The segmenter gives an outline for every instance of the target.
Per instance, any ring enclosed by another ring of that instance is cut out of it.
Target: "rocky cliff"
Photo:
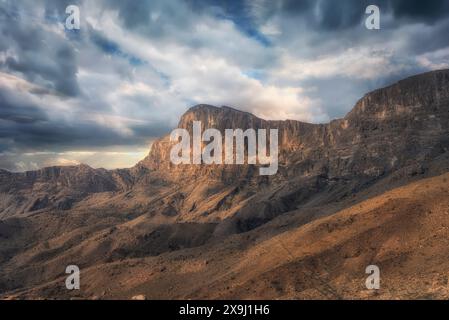
[[[449,118],[449,71],[445,70],[419,75],[399,82],[389,87],[377,90],[364,96],[347,116],[333,121],[327,124],[311,124],[293,120],[281,121],[269,121],[261,119],[249,113],[236,110],[226,106],[219,108],[208,105],[198,105],[188,110],[181,118],[178,127],[191,131],[192,121],[200,121],[205,128],[218,128],[224,136],[224,129],[278,129],[279,133],[281,176],[286,177],[292,174],[305,176],[323,174],[331,178],[350,178],[355,176],[376,177],[386,174],[406,165],[425,161],[426,157],[433,157],[448,150],[449,144],[448,138]],[[149,156],[139,164],[155,171],[166,173],[167,177],[181,179],[209,174],[217,175],[216,167],[212,172],[206,167],[184,165],[176,166],[171,165],[169,158],[171,144],[167,136],[155,142]],[[234,179],[243,173],[237,168],[233,168],[235,172]],[[232,176],[228,171],[227,177]]]

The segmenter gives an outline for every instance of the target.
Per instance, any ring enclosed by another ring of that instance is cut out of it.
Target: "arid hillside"
[[[153,257],[129,259],[95,265],[83,270],[83,290],[70,294],[63,286],[63,278],[25,290],[20,290],[3,298],[131,298],[137,295],[144,295],[150,299],[212,298],[263,299],[447,299],[449,295],[449,269],[447,257],[449,252],[449,173],[435,177],[418,181],[348,207],[332,215],[292,229],[288,223],[293,217],[289,216],[249,232],[233,236],[222,242],[211,243],[197,248],[179,250]],[[381,290],[371,292],[365,288],[365,267],[371,264],[377,264],[381,271]],[[193,236],[194,230],[183,230]]]

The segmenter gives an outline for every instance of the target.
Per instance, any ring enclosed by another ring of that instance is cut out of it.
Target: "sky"
[[[224,105],[247,111],[266,119],[293,119],[321,124],[344,116],[365,93],[411,75],[431,70],[449,68],[449,0],[416,1],[412,0],[305,0],[301,1],[283,0],[220,1],[216,0],[0,0],[0,168],[12,171],[34,170],[45,166],[87,164],[93,167],[116,168],[131,167],[145,156],[154,140],[169,133],[177,125],[179,118],[188,108],[201,103],[219,106]],[[365,27],[366,7],[373,4],[380,8],[380,30],[369,30]],[[80,30],[68,30],[65,26],[68,5],[77,5],[80,10]]]

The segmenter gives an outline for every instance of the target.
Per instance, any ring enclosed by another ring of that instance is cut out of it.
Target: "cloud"
[[[71,111],[60,107],[60,97],[48,94],[35,97],[36,86],[20,78],[0,73],[0,98],[2,102],[0,110],[0,146],[3,151],[12,149],[33,150],[66,150],[72,148],[100,147],[121,145],[125,146],[132,145],[148,145],[148,141],[153,137],[157,136],[163,132],[167,132],[169,128],[162,123],[150,123],[146,121],[122,116],[94,112],[83,114],[82,109],[77,100],[65,101],[64,106],[72,107]]]
[[[437,0],[426,2],[421,1],[417,0],[397,0],[395,1],[389,1],[389,5],[391,6],[395,16],[399,18],[406,18],[411,20],[420,22],[424,21],[428,23],[433,24],[440,21],[440,19],[447,19],[447,13],[449,9],[449,3],[445,0]]]
[[[125,147],[121,147],[119,152],[113,148],[112,149],[88,150],[83,150],[64,152],[24,152],[16,153],[12,152],[4,153],[0,153],[0,168],[16,172],[34,170],[44,167],[57,166],[74,166],[83,163],[97,168],[102,167],[107,169],[122,168],[127,168],[132,166],[145,157],[148,151],[147,148]]]
[[[44,24],[39,24],[37,28],[35,21],[39,21],[38,18],[44,19],[43,13],[35,10],[31,13],[24,13],[10,5],[2,8],[0,12],[2,22],[2,26],[0,36],[0,43],[7,43],[8,47],[4,50],[2,50],[3,58],[0,64],[0,70],[21,76],[48,89],[54,90],[62,95],[71,96],[75,96],[80,94],[80,89],[78,84],[76,75],[77,71],[77,63],[75,50],[71,43],[66,41],[63,33],[52,30],[50,25]],[[26,11],[34,6],[26,6]]]
[[[381,8],[381,31],[369,31],[364,27],[365,9],[371,1],[340,0],[297,1],[289,0],[222,1],[216,0],[148,0],[134,1],[104,0],[94,1],[26,0],[19,2],[7,0],[0,3],[0,167],[22,170],[53,164],[84,162],[96,166],[113,166],[132,165],[154,139],[169,132],[187,108],[198,103],[232,106],[271,119],[292,119],[319,122],[342,116],[351,109],[356,100],[368,91],[414,73],[447,67],[449,59],[449,25],[448,2],[437,0],[424,5],[422,1],[379,0],[375,3]],[[81,10],[81,31],[64,30],[65,7],[69,4],[78,4]]]
[[[367,0],[341,0],[337,2],[326,0],[305,0],[301,1],[289,0],[273,1],[280,4],[278,14],[282,14],[296,18],[301,18],[297,20],[305,20],[315,29],[337,32],[361,24],[364,17],[365,8],[370,5],[375,4],[381,9],[381,13],[385,15],[392,15],[395,27],[403,23],[425,23],[434,24],[447,19],[447,14],[449,7],[449,3],[444,0],[437,0],[429,2],[418,0],[379,0],[375,1]]]

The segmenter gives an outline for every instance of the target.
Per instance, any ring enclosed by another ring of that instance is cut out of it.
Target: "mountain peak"
[[[430,105],[439,106],[445,106],[449,101],[449,68],[443,70],[431,71],[406,78],[386,87],[378,89],[368,93],[358,101],[355,107],[348,114],[345,118],[350,118],[356,116],[366,116],[370,117],[378,115],[397,115],[404,112],[414,113],[427,112],[431,110],[418,110]]]
[[[216,110],[221,109],[218,107],[213,105],[205,104],[198,104],[189,108],[185,113],[192,113],[200,111],[209,110]]]
[[[251,127],[255,123],[259,123],[263,120],[248,112],[243,111],[227,106],[223,106],[219,107],[206,104],[199,104],[187,110],[182,116],[178,124],[178,128],[190,129],[193,121],[201,121],[205,128],[209,128],[213,127],[218,129],[223,128],[242,128],[242,129]]]
[[[208,104],[198,104],[191,107],[184,113],[192,113],[202,111],[217,112],[221,112],[228,111],[240,113],[249,113],[233,107],[224,105],[220,107]]]
[[[199,116],[203,114],[208,114],[212,116],[216,116],[222,114],[229,116],[240,115],[244,114],[251,117],[257,117],[251,113],[246,111],[240,110],[236,108],[224,105],[219,107],[217,106],[206,104],[197,104],[186,111],[182,116],[187,116],[192,114],[194,116]]]

